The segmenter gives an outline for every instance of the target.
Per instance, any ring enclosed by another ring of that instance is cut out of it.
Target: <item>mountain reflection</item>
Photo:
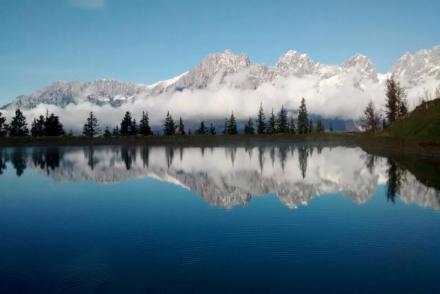
[[[10,166],[14,169],[17,176],[22,176],[27,167],[41,172],[57,181],[94,181],[100,183],[109,183],[138,178],[151,177],[185,187],[204,198],[208,203],[228,208],[249,203],[253,197],[273,193],[289,208],[305,205],[313,198],[334,193],[342,193],[357,203],[365,203],[372,196],[378,185],[385,185],[387,199],[393,203],[397,196],[405,203],[440,209],[440,191],[419,182],[414,175],[391,160],[365,153],[359,148],[310,146],[306,145],[282,145],[280,146],[193,148],[173,147],[121,146],[106,147],[22,148],[0,149],[0,176]]]

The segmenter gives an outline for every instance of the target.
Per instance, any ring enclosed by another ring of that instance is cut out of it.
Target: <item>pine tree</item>
[[[318,119],[316,127],[316,131],[317,133],[321,133],[325,131],[325,129],[321,119]]]
[[[401,117],[406,115],[408,111],[408,104],[406,98],[406,93],[404,88],[400,86],[400,82],[395,81],[392,77],[386,81],[386,94],[387,98],[386,103],[386,116],[389,124],[393,123],[396,120]]]
[[[308,129],[309,123],[307,110],[306,103],[304,98],[302,98],[299,110],[298,117],[298,133],[301,134],[306,134],[308,133]]]
[[[308,129],[308,133],[311,133],[315,131],[314,126],[312,119],[309,120]]]
[[[371,100],[364,111],[364,115],[362,119],[361,118],[362,124],[363,126],[366,131],[376,132],[379,128],[379,127],[381,120],[381,116],[376,110],[374,105],[372,101]]]
[[[264,134],[266,130],[266,125],[264,111],[261,103],[260,106],[257,119],[257,133],[260,134]]]
[[[230,118],[228,122],[228,134],[231,135],[236,135],[238,133],[236,121],[235,117],[232,111]]]
[[[222,134],[228,134],[229,126],[229,122],[228,118],[225,118],[223,131]]]
[[[200,124],[200,126],[198,130],[195,132],[200,135],[204,135],[208,133],[208,129],[207,129],[203,120],[202,120]]]
[[[98,121],[96,117],[91,111],[83,127],[83,135],[89,137],[95,137],[99,132],[99,128]]]
[[[27,126],[26,119],[20,109],[16,109],[15,115],[12,119],[9,128],[9,136],[27,136],[29,131]]]
[[[398,115],[398,107],[399,103],[398,92],[399,92],[398,88],[398,83],[392,78],[386,80],[386,94],[387,98],[386,103],[386,115],[389,123],[393,122],[397,119]]]
[[[35,137],[40,137],[45,135],[45,117],[42,115],[38,116],[40,117],[34,119],[31,125],[31,135]]]
[[[216,135],[216,130],[213,124],[211,122],[210,127],[209,133],[212,135]]]
[[[267,128],[267,134],[275,134],[277,132],[276,125],[276,118],[274,114],[274,113],[272,108],[271,116],[270,116]]]
[[[406,98],[406,94],[402,87],[399,92],[399,98],[400,96],[399,103],[399,117],[403,117],[407,115],[408,111],[408,102]]]
[[[111,134],[109,127],[107,126],[105,129],[103,136],[106,138],[108,138],[112,136],[112,132]]]
[[[250,135],[254,135],[255,133],[255,131],[252,118],[249,118],[247,123],[246,124],[244,128],[244,133]]]
[[[135,135],[136,133],[137,132],[133,133],[135,129],[134,125],[133,127],[134,122],[132,118],[131,113],[128,111],[127,111],[124,116],[121,122],[120,127],[120,135],[124,136]]]
[[[60,118],[52,113],[50,115],[46,115],[46,118],[44,124],[44,134],[47,136],[60,136],[65,134],[65,132],[62,124],[59,120],[59,119]]]
[[[120,136],[120,133],[119,126],[116,126],[113,130],[112,135],[116,137],[116,136]]]
[[[297,134],[296,133],[295,118],[294,120],[293,116],[290,117],[289,126],[289,133],[293,135]]]
[[[180,116],[179,120],[178,133],[180,135],[186,135],[184,124],[182,118]]]
[[[7,135],[8,131],[8,125],[6,123],[6,119],[3,115],[2,117],[2,113],[0,111],[0,137],[3,137]]]
[[[135,119],[133,119],[131,124],[130,127],[129,132],[130,130],[130,135],[137,135],[138,133],[138,127]]]
[[[277,118],[277,132],[280,133],[287,133],[289,132],[289,128],[288,123],[287,113],[286,109],[282,106]]]
[[[175,135],[176,127],[173,119],[169,112],[168,111],[165,120],[163,129],[164,135],[169,136]]]
[[[149,123],[149,117],[147,112],[142,112],[142,117],[138,128],[139,134],[146,136],[148,136],[152,135],[152,131],[150,126]]]

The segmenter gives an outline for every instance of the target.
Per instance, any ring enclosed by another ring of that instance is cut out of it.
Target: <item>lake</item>
[[[317,292],[340,293],[439,293],[440,257],[440,183],[435,181],[437,167],[418,161],[417,168],[406,170],[411,166],[366,153],[359,148],[280,144],[272,146],[195,148],[130,146],[2,148],[0,154],[0,293],[139,293],[292,293]],[[426,177],[426,171],[434,171],[434,177]]]

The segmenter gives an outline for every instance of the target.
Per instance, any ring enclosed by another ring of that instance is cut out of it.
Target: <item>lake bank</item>
[[[277,135],[218,135],[166,136],[134,136],[112,137],[107,138],[101,137],[96,138],[78,137],[10,137],[0,138],[0,147],[10,147],[25,146],[29,147],[38,146],[73,146],[90,145],[94,146],[105,145],[145,145],[156,146],[165,145],[182,147],[189,146],[206,146],[204,147],[231,145],[238,146],[257,146],[271,144],[299,144],[303,143],[312,144],[322,144],[326,146],[356,146],[360,147],[366,151],[381,156],[391,156],[393,157],[404,156],[416,157],[431,160],[440,161],[440,142],[436,140],[423,140],[405,139],[386,136],[378,136],[362,134],[327,134],[295,135],[285,135],[281,134]]]

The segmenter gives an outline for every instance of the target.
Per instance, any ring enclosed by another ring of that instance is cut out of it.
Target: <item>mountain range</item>
[[[222,53],[209,54],[202,62],[192,69],[174,78],[152,84],[141,84],[104,79],[86,82],[74,81],[58,81],[32,94],[19,96],[1,108],[10,111],[19,108],[26,110],[34,109],[40,106],[64,109],[81,105],[93,107],[104,107],[123,110],[144,108],[161,115],[169,109],[183,116],[222,118],[230,111],[236,112],[238,116],[244,118],[254,113],[260,103],[275,109],[283,105],[291,111],[298,107],[300,97],[306,97],[310,112],[325,117],[334,117],[356,119],[362,112],[364,106],[370,99],[380,106],[384,105],[384,83],[387,77],[394,76],[407,90],[410,106],[416,103],[421,95],[426,91],[434,91],[440,84],[440,45],[430,49],[404,54],[387,73],[378,73],[374,64],[368,57],[358,54],[339,65],[321,64],[314,61],[306,54],[290,50],[281,56],[275,66],[268,66],[251,62],[249,56],[245,54],[236,55],[228,50]],[[195,109],[194,105],[202,100],[205,104],[203,109]]]

